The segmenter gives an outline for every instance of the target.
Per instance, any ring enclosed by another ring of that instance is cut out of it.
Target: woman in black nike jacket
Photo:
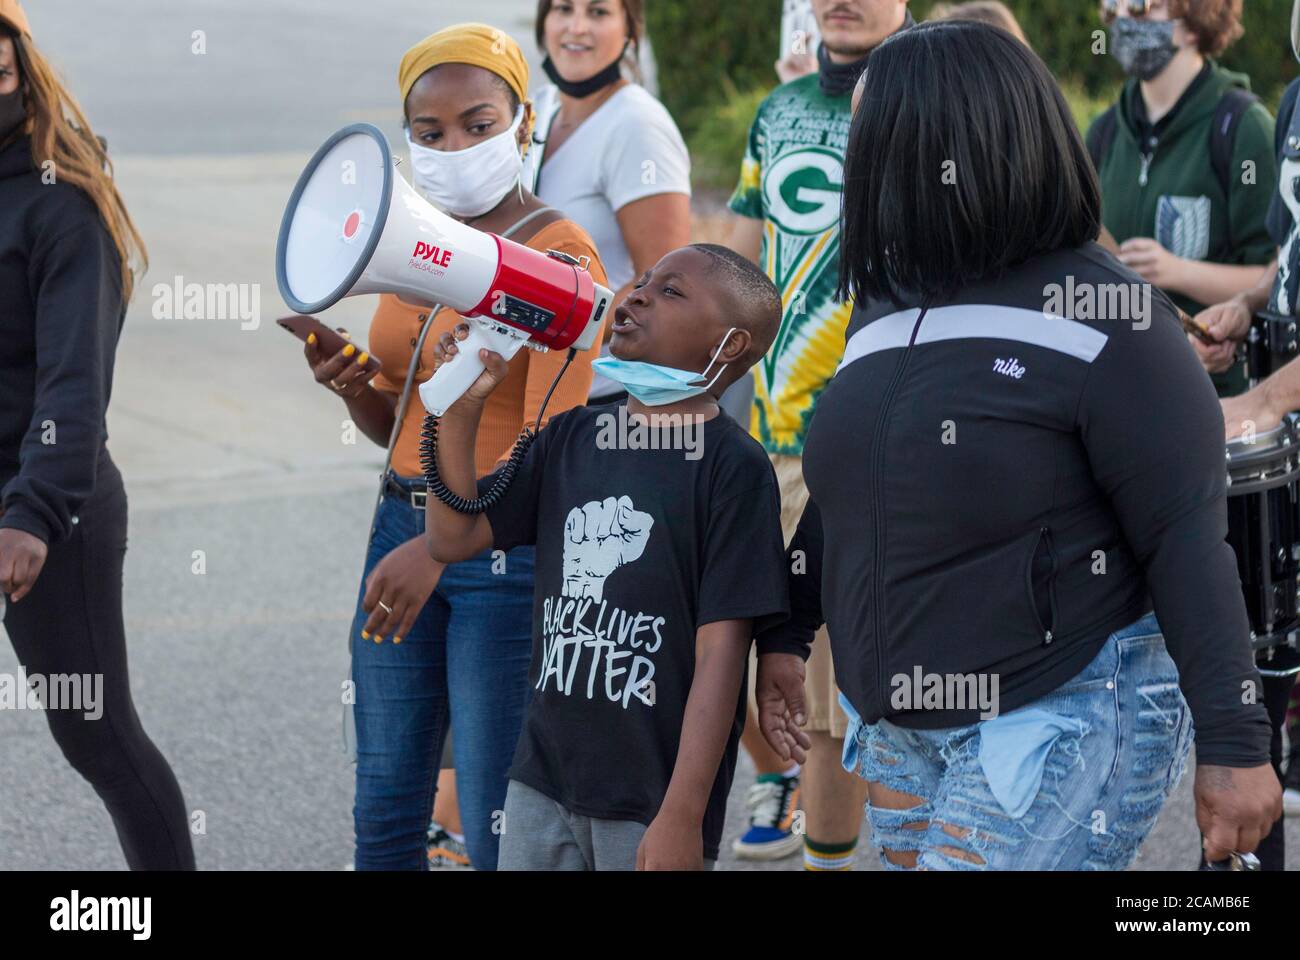
[[[133,280],[128,256],[133,249],[143,257],[143,246],[106,169],[108,160],[77,106],[33,44],[26,18],[15,0],[0,0],[0,592],[7,596],[2,621],[29,679],[50,681],[45,714],[63,754],[104,800],[131,869],[194,869],[183,796],[170,767],[142,729],[129,692],[122,608],[122,577],[128,518],[122,479],[106,449],[105,411],[109,400],[115,348]],[[62,689],[81,691],[81,703],[50,702],[63,676]]]
[[[1041,60],[1007,34],[982,24],[924,24],[881,45],[863,77],[846,159],[841,295],[857,300],[840,369],[821,397],[807,439],[803,468],[811,499],[792,546],[792,620],[759,639],[759,723],[777,751],[801,754],[802,662],[815,629],[826,622],[845,709],[854,721],[844,763],[867,780],[873,834],[889,869],[1124,869],[1132,860],[1185,767],[1195,719],[1197,816],[1211,861],[1254,849],[1281,813],[1279,781],[1268,763],[1269,734],[1233,554],[1226,543],[1225,472],[1219,406],[1167,299],[1097,246],[1101,205],[1096,177],[1062,95]]]

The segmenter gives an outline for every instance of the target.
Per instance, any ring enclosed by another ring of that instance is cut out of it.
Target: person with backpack
[[[1163,291],[1182,309],[1192,315],[1258,283],[1275,251],[1265,221],[1277,168],[1272,145],[1273,117],[1250,91],[1248,77],[1224,69],[1214,61],[1241,35],[1242,0],[1102,0],[1102,20],[1110,26],[1109,50],[1129,77],[1116,102],[1090,126],[1086,142],[1101,181],[1104,225],[1120,245],[1119,260]],[[1226,352],[1212,374],[1220,396],[1239,393],[1246,385],[1245,365]]]

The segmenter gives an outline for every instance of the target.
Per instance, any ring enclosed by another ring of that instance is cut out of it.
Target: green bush
[[[718,106],[740,91],[770,88],[777,82],[773,66],[780,49],[781,0],[728,0],[724,3],[695,0],[646,0],[646,26],[654,48],[661,97],[689,141],[700,127],[711,124]]]
[[[1064,82],[1060,86],[1081,134],[1085,134],[1092,122],[1113,103],[1119,92],[1118,86],[1096,95],[1090,93],[1079,84]]]
[[[770,87],[760,87],[742,93],[729,84],[723,100],[712,107],[709,122],[700,124],[688,133],[687,141],[692,161],[692,178],[697,185],[716,191],[731,191],[738,179],[750,126],[760,104],[770,91]]]

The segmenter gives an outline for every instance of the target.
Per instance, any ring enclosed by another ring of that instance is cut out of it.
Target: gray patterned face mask
[[[1126,74],[1141,81],[1148,81],[1160,74],[1179,51],[1173,40],[1175,22],[1171,21],[1154,21],[1123,17],[1115,20],[1110,29],[1111,52]]]

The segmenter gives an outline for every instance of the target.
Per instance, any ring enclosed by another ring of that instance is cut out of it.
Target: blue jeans
[[[458,803],[469,856],[476,870],[495,870],[507,787],[506,773],[514,753],[531,689],[528,680],[531,646],[534,567],[532,547],[520,547],[494,561],[491,551],[447,567],[424,609],[400,644],[362,640],[364,576],[352,629],[352,678],[354,682],[357,764],[354,814],[357,870],[426,870],[426,835],[444,742],[450,726],[455,728],[454,755]],[[425,532],[424,512],[399,497],[385,496],[379,503],[365,565],[365,576],[395,547]]]
[[[867,805],[875,845],[883,850],[917,853],[917,868],[932,870],[1122,870],[1129,866],[1183,772],[1194,734],[1189,710],[1178,686],[1178,675],[1152,613],[1111,635],[1095,659],[1069,682],[1027,706],[973,725],[939,730],[906,729],[883,719],[872,726],[852,722],[845,744],[845,767],[871,782],[919,799],[920,803],[903,810]],[[904,869],[882,853],[886,869]]]

